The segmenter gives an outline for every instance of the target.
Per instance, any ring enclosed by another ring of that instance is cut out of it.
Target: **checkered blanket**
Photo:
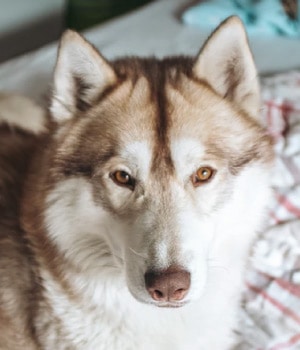
[[[237,346],[238,350],[300,350],[300,71],[277,75],[262,79],[263,113],[263,119],[275,141],[276,165],[271,180],[275,193],[275,197],[270,209],[270,213],[268,229],[260,236],[255,249],[251,265],[246,277],[246,288],[243,309],[241,313],[241,343]]]

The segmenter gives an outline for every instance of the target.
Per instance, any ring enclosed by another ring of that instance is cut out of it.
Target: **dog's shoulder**
[[[29,327],[33,303],[34,295],[35,278],[32,267],[32,259],[30,251],[19,223],[19,209],[23,183],[30,159],[39,140],[38,124],[34,125],[31,132],[29,119],[32,118],[29,100],[20,98],[15,99],[11,97],[0,95],[0,330],[0,349],[29,349],[25,344],[30,344],[31,333]],[[41,115],[35,117],[41,118],[43,112],[40,108]],[[23,117],[22,123],[18,121]],[[35,349],[32,344],[31,349]]]
[[[12,130],[7,124],[0,127],[0,327],[1,331],[0,338],[0,349],[16,349],[23,348],[23,338],[27,342],[24,325],[29,322],[27,311],[31,307],[30,303],[31,291],[33,284],[33,274],[31,268],[29,250],[27,246],[21,229],[19,225],[18,215],[19,211],[19,202],[22,189],[22,181],[27,165],[28,159],[33,147],[35,137],[16,129]]]
[[[0,219],[0,315],[0,349],[35,349],[32,333],[33,329],[31,325],[36,302],[35,299],[35,277],[31,265],[29,252],[23,240],[18,226]]]
[[[44,109],[38,106],[26,97],[10,94],[4,94],[0,93],[0,195],[0,221],[4,225],[3,221],[7,222],[15,221],[18,216],[20,196],[22,191],[22,186],[31,157],[33,154],[36,146],[47,129],[46,125],[47,121],[46,115]],[[0,232],[0,237],[4,235]]]

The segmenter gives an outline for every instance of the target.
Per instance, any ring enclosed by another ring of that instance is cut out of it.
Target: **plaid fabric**
[[[300,72],[290,72],[262,79],[262,94],[264,103],[262,113],[263,119],[275,142],[276,160],[276,165],[271,179],[274,190],[274,200],[270,208],[269,227],[260,237],[257,243],[251,266],[247,274],[244,307],[241,313],[241,343],[237,346],[238,350],[300,350]]]

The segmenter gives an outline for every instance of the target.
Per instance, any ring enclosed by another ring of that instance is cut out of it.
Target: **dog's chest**
[[[202,331],[212,320],[206,319],[206,326],[199,318],[199,311],[198,307],[178,309],[161,309],[139,303],[131,297],[125,286],[121,289],[119,285],[109,284],[98,288],[97,294],[101,296],[97,304],[91,299],[87,298],[80,302],[67,296],[56,283],[47,276],[45,289],[47,304],[51,306],[42,308],[36,321],[39,339],[45,350],[49,349],[100,350],[104,349],[123,350],[180,350],[184,349],[191,350],[203,349],[202,344],[204,340]]]
[[[117,290],[110,284],[104,283],[95,288],[95,295],[92,295],[82,287],[82,293],[71,294],[66,292],[58,282],[47,271],[43,271],[42,275],[44,283],[44,299],[41,303],[36,321],[37,334],[43,349],[55,349],[60,350],[71,349],[77,350],[132,349],[138,348],[135,343],[135,337],[134,330],[129,326],[129,322],[126,320],[125,307],[120,307],[119,300],[122,300],[121,294],[124,294],[122,290],[118,290],[119,297],[117,297]],[[97,298],[97,303],[92,299]],[[74,291],[76,287],[74,283]]]

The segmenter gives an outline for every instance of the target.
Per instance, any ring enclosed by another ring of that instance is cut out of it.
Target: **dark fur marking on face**
[[[70,177],[68,176],[73,176],[80,175],[90,177],[92,174],[92,166],[89,164],[82,164],[76,162],[76,161],[72,164],[73,163],[68,163],[67,166],[64,167],[63,171],[65,176]]]
[[[152,163],[152,169],[155,170],[162,164],[168,168],[173,169],[173,166],[169,146],[168,130],[170,127],[170,121],[169,114],[165,92],[167,78],[169,66],[169,61],[173,62],[173,66],[176,67],[176,58],[160,60],[153,58],[143,58],[132,57],[128,58],[116,60],[112,63],[117,76],[122,79],[131,79],[133,87],[141,76],[145,77],[148,82],[150,90],[150,102],[155,105],[156,109],[155,129],[156,129],[157,140]]]
[[[90,178],[93,176],[95,168],[100,167],[104,164],[111,158],[115,155],[114,149],[108,149],[100,154],[96,155],[91,154],[87,152],[81,152],[80,146],[74,153],[63,158],[57,159],[55,161],[55,166],[58,173],[62,174],[67,177],[74,176],[82,176]]]
[[[157,145],[154,151],[152,167],[152,171],[158,168],[162,162],[170,169],[174,168],[170,154],[168,130],[171,122],[168,113],[168,109],[167,100],[165,95],[166,81],[166,69],[159,69],[160,67],[156,65],[153,76],[149,76],[149,80],[151,84],[152,97],[156,104],[157,108],[156,133],[157,135]]]
[[[155,124],[157,140],[152,162],[152,170],[154,171],[159,168],[164,167],[172,171],[174,168],[170,152],[168,131],[171,126],[171,120],[170,116],[171,110],[166,97],[166,84],[172,84],[175,88],[182,74],[191,77],[192,75],[193,59],[189,57],[168,57],[161,60],[153,58],[141,58],[132,57],[113,61],[113,66],[118,76],[124,79],[131,79],[133,86],[142,75],[147,79],[150,89],[150,99],[156,108],[156,115]]]
[[[224,142],[221,140],[216,140],[208,144],[208,154],[212,154],[213,156],[220,157],[228,161],[228,169],[232,175],[238,175],[244,168],[246,166],[253,161],[261,161],[265,163],[272,163],[274,156],[271,145],[272,141],[271,137],[263,133],[258,136],[256,141],[251,144],[245,146],[237,152],[228,148],[229,147],[224,147]]]

